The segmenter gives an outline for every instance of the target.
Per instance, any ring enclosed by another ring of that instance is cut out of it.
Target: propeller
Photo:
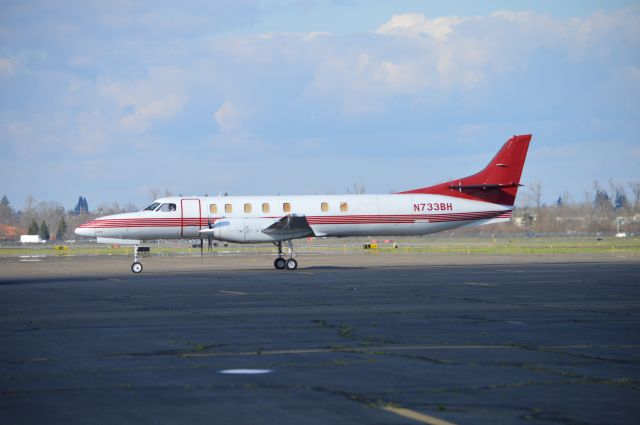
[[[211,220],[208,220],[208,227],[209,228],[200,230],[199,233],[202,235],[206,234],[207,235],[211,235],[215,229],[231,225],[229,221],[223,221],[220,219],[212,223]]]

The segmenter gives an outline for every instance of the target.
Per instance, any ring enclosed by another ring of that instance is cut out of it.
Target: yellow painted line
[[[225,290],[221,290],[220,292],[227,295],[244,295],[247,294],[243,292],[229,291]]]
[[[414,420],[421,423],[432,425],[455,425],[454,423],[431,416],[408,409],[404,408],[388,406],[381,406],[381,409],[395,414],[406,418]]]

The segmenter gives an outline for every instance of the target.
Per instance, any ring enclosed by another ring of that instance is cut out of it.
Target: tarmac
[[[0,260],[0,424],[220,423],[247,424],[519,424],[636,424],[640,412],[640,261],[634,257],[606,256],[386,255],[314,255],[299,257],[300,268],[294,272],[273,270],[271,255],[207,255],[201,257],[151,257],[144,260],[145,271],[137,276],[129,271],[130,259],[123,257],[12,258]]]

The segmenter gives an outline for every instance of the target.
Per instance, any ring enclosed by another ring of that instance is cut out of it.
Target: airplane
[[[97,218],[81,225],[74,232],[80,236],[96,238],[98,242],[113,243],[128,243],[135,246],[131,271],[139,274],[143,269],[139,256],[139,244],[145,240],[211,238],[215,240],[239,243],[272,243],[277,246],[278,252],[274,264],[275,269],[296,270],[298,265],[293,248],[293,240],[310,237],[387,236],[411,236],[424,235],[465,226],[506,222],[511,218],[523,168],[532,134],[511,136],[483,170],[470,176],[431,186],[389,194],[380,194],[244,196],[196,196],[159,198],[139,212],[115,214]],[[288,243],[288,256],[283,255],[282,242]]]

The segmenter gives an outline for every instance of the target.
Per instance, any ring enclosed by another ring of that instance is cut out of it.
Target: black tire
[[[132,272],[137,274],[142,272],[143,268],[142,264],[139,262],[134,262],[131,267]]]
[[[284,269],[286,265],[286,261],[283,258],[279,257],[274,262],[274,267],[279,270],[280,270]]]
[[[296,260],[294,259],[290,259],[286,261],[286,266],[287,270],[293,270],[297,269],[298,264]]]

